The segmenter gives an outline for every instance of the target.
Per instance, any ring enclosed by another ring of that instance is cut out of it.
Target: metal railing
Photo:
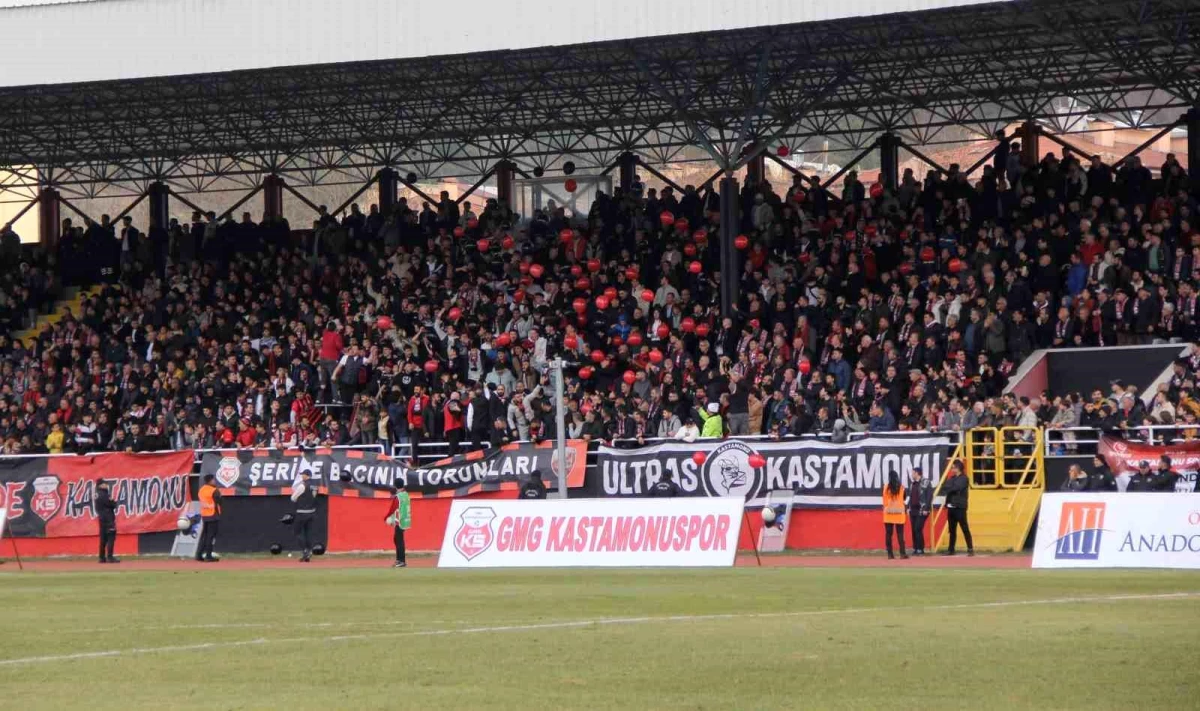
[[[1101,436],[1107,434],[1129,440],[1155,445],[1168,444],[1200,439],[1200,426],[1178,425],[1150,425],[1107,430],[1088,427],[1048,427],[1044,429],[1043,444],[1043,454],[1048,457],[1080,455],[1092,455],[1096,453]]]

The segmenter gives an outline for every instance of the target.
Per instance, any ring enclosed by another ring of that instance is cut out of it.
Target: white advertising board
[[[452,503],[438,565],[447,568],[536,567],[730,567],[734,561],[745,502],[739,497],[683,497],[666,499],[457,500]]]
[[[1034,549],[1033,568],[1159,568],[1200,569],[1200,496],[1183,493],[1076,493],[1043,495]]]

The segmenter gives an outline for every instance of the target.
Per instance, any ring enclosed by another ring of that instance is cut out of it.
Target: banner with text
[[[202,459],[201,475],[213,474],[218,486],[228,495],[284,495],[290,493],[292,484],[302,472],[309,471],[312,481],[325,493],[335,496],[388,497],[390,488],[403,483],[412,495],[420,497],[453,497],[517,487],[535,472],[540,473],[549,488],[556,486],[560,465],[552,443],[519,443],[458,455],[421,468],[412,468],[389,456],[370,451],[338,449],[292,450],[230,450],[206,453]],[[586,441],[568,440],[566,450],[568,487],[583,487],[586,462]]]
[[[1149,463],[1151,470],[1157,470],[1161,455],[1168,455],[1172,461],[1172,470],[1181,475],[1181,479],[1176,482],[1176,491],[1184,493],[1198,491],[1198,470],[1200,470],[1200,441],[1185,442],[1163,445],[1153,445],[1105,435],[1101,437],[1097,452],[1104,457],[1117,480],[1119,489],[1123,492],[1131,474],[1137,471],[1140,462],[1145,461]]]
[[[720,440],[666,443],[634,449],[601,447],[590,493],[598,497],[641,497],[668,472],[686,496],[736,496],[753,505],[762,505],[767,491],[792,490],[795,505],[814,507],[881,507],[880,493],[891,472],[899,474],[903,483],[917,467],[928,477],[940,477],[948,452],[949,438],[935,435],[918,437],[870,437],[841,445],[819,440]],[[701,464],[693,458],[698,451],[705,455]],[[756,457],[764,458],[758,467],[751,465]]]
[[[736,497],[710,498],[693,497],[636,501],[605,499],[493,500],[483,502],[455,501],[451,506],[438,563],[439,567],[461,568],[526,567],[727,567],[733,564],[743,512],[743,500]]]
[[[123,534],[143,533],[175,530],[178,517],[189,501],[189,481],[194,453],[188,451],[138,454],[117,453],[82,456],[43,457],[0,460],[0,509],[7,509],[9,535],[16,537],[41,537],[45,538],[98,535],[98,523],[93,504],[98,479],[109,482],[111,495],[116,505],[117,532]]]
[[[1165,493],[1080,493],[1046,494],[1042,499],[1034,548],[1033,568],[1177,568],[1200,569],[1200,496]]]

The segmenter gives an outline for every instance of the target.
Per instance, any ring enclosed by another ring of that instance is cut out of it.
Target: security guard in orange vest
[[[199,562],[217,562],[213,556],[213,549],[219,530],[219,526],[222,509],[222,494],[214,483],[215,477],[211,474],[204,476],[203,484],[198,493],[201,506],[202,529],[200,541],[194,559]]]
[[[889,475],[887,484],[883,490],[883,516],[885,527],[885,540],[888,558],[894,559],[892,539],[894,532],[898,539],[901,560],[908,558],[905,547],[904,530],[906,521],[905,490],[901,485],[898,473],[892,471]]]

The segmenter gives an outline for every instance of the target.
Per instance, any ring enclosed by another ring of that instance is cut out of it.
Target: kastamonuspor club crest
[[[491,524],[495,517],[494,510],[490,507],[470,507],[461,512],[461,524],[454,537],[454,544],[459,553],[469,561],[478,556],[490,548],[494,540],[494,536]]]

